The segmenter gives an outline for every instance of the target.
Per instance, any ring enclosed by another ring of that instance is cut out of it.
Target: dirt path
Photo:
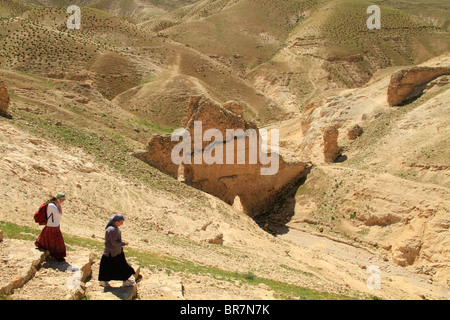
[[[314,234],[309,231],[294,228],[278,227],[270,227],[279,231],[277,237],[292,244],[297,247],[310,250],[313,258],[317,260],[318,267],[322,263],[325,265],[332,261],[336,266],[336,276],[339,277],[339,273],[347,273],[349,277],[348,282],[354,286],[360,285],[365,285],[373,295],[381,297],[390,295],[397,291],[403,299],[444,299],[448,298],[449,290],[437,284],[433,284],[429,277],[423,274],[418,274],[413,267],[407,268],[399,266],[390,261],[380,254],[363,247],[351,244],[348,244],[341,240],[332,238],[324,235]],[[401,288],[401,294],[397,288]],[[343,268],[339,270],[339,265]]]

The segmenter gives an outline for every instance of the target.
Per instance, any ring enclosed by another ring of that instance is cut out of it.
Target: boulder
[[[358,125],[354,125],[354,126],[350,128],[347,134],[348,139],[351,140],[355,140],[363,133],[363,129]]]
[[[224,243],[223,234],[221,233],[215,236],[215,237],[208,240],[208,243],[213,244],[217,244],[222,245]]]

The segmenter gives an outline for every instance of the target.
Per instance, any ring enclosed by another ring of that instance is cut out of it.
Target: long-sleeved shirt
[[[119,228],[115,226],[111,226],[106,229],[105,234],[105,242],[104,255],[113,257],[118,255],[123,252],[122,251],[122,247],[125,246],[125,242],[122,242],[121,236],[121,232]]]

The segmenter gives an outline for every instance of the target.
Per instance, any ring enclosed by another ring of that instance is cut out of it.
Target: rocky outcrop
[[[7,115],[10,102],[10,98],[7,90],[3,82],[1,80],[0,82],[0,115]]]
[[[249,215],[254,216],[265,213],[278,196],[307,173],[310,163],[286,163],[276,151],[273,143],[278,136],[269,134],[266,141],[270,140],[270,150],[266,153],[263,135],[256,125],[243,119],[242,107],[237,103],[227,103],[222,106],[213,101],[202,96],[190,97],[183,129],[179,131],[178,137],[186,142],[182,150],[180,140],[172,141],[172,135],[156,135],[149,142],[146,151],[135,153],[136,157],[166,173],[196,188],[218,197],[230,205],[234,204],[235,199],[239,199],[243,211]],[[173,158],[173,149],[178,157],[178,150],[184,153],[182,162],[176,162]]]
[[[439,88],[440,87],[447,85],[450,81],[449,76],[440,76],[427,84],[426,90],[430,90],[435,87]]]
[[[355,125],[349,129],[347,135],[348,139],[351,140],[356,140],[363,132],[363,130],[359,125]]]
[[[417,97],[421,95],[424,89],[426,89],[428,83],[440,76],[450,74],[450,67],[414,67],[407,69],[403,69],[394,73],[391,78],[387,94],[388,104],[391,106],[395,106],[400,105],[406,101]]]
[[[151,165],[161,171],[177,179],[180,166],[176,164],[171,161],[170,152],[176,146],[178,142],[174,141],[171,141],[171,135],[154,135],[150,140],[147,145],[147,151],[143,152],[138,152],[133,155],[143,161]]]
[[[325,162],[330,163],[334,162],[341,154],[341,148],[339,147],[337,142],[338,138],[339,132],[336,126],[331,126],[327,128],[326,128],[323,134],[324,148],[323,153],[324,151],[324,156]]]
[[[12,293],[17,289],[20,288],[31,279],[32,279],[47,257],[49,253],[47,251],[43,252],[33,249],[34,245],[24,241],[7,239],[2,241],[0,249],[1,264],[0,289],[0,294],[8,295]]]
[[[83,251],[66,258],[66,261],[62,262],[49,258],[49,252],[36,249],[33,241],[6,239],[0,245],[0,267],[2,271],[0,277],[0,295],[8,295],[13,300],[58,300],[62,299],[73,300],[79,300],[85,298],[85,282],[91,277],[92,271],[91,267],[94,261],[93,253]]]
[[[422,242],[417,238],[409,238],[398,242],[393,248],[393,261],[401,266],[405,266],[412,265],[418,257],[422,246]]]

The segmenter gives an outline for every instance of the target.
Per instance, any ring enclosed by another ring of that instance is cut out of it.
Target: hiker
[[[45,226],[36,240],[35,244],[38,249],[42,249],[50,251],[50,256],[54,257],[57,261],[65,261],[66,253],[66,248],[64,240],[60,228],[60,223],[62,215],[62,205],[66,198],[64,193],[57,193],[56,195],[46,202],[48,205],[46,211],[47,221]]]
[[[117,214],[110,218],[105,230],[105,248],[100,262],[98,279],[101,286],[108,287],[109,285],[108,281],[115,280],[123,281],[123,286],[132,286],[135,282],[127,279],[132,275],[135,274],[135,270],[127,263],[123,249],[128,243],[122,241],[120,227],[124,223],[124,219],[123,215]]]

